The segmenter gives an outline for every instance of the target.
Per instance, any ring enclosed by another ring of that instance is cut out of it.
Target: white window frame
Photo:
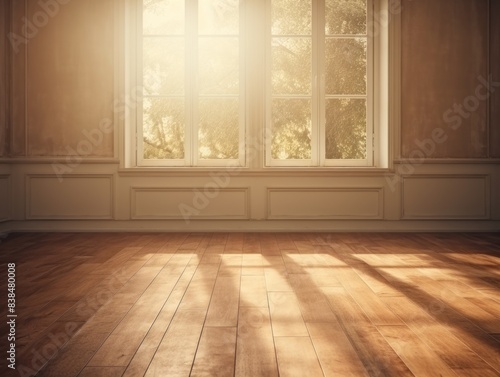
[[[237,97],[239,101],[239,138],[238,159],[205,159],[199,158],[198,149],[198,115],[196,103],[200,98],[232,98],[237,96],[211,95],[203,96],[199,94],[197,82],[198,62],[198,51],[197,47],[198,35],[198,24],[192,20],[197,18],[197,0],[186,0],[185,21],[186,29],[184,35],[186,48],[185,53],[185,90],[184,99],[186,103],[184,138],[184,159],[144,159],[144,144],[142,140],[143,130],[143,105],[142,100],[137,101],[136,121],[136,154],[135,159],[137,166],[154,167],[216,167],[232,165],[245,166],[246,155],[245,150],[246,119],[245,112],[246,95],[245,82],[245,27],[244,2],[242,1],[239,7],[239,34],[233,36],[239,38],[239,93]],[[143,0],[135,0],[135,41],[136,48],[134,56],[135,74],[134,80],[137,87],[142,87],[143,77],[142,56],[143,28],[142,24],[143,10]]]
[[[401,76],[401,47],[400,24],[401,0],[370,0],[372,13],[377,30],[373,35],[370,52],[373,57],[373,79],[369,81],[372,85],[367,114],[372,114],[371,130],[372,142],[367,139],[367,156],[371,156],[371,163],[358,164],[358,159],[351,165],[345,164],[346,160],[341,160],[339,164],[333,163],[317,164],[301,161],[297,164],[271,165],[268,160],[269,118],[267,102],[269,74],[267,57],[269,21],[259,18],[266,14],[267,0],[244,1],[240,7],[240,25],[248,24],[249,30],[242,31],[240,26],[241,95],[240,105],[242,109],[240,113],[245,129],[240,132],[240,160],[226,160],[206,161],[205,165],[169,164],[170,160],[152,160],[147,164],[142,164],[138,157],[138,138],[143,125],[138,120],[142,105],[140,95],[137,95],[138,81],[138,49],[137,42],[139,33],[138,16],[142,11],[141,0],[116,0],[118,19],[116,26],[117,43],[119,47],[116,52],[116,95],[115,103],[125,103],[125,116],[116,116],[116,123],[121,124],[118,138],[121,158],[121,169],[148,170],[152,167],[163,170],[185,168],[188,172],[197,167],[219,169],[227,165],[236,165],[246,167],[249,172],[282,171],[290,172],[323,171],[386,171],[393,167],[393,156],[399,156]],[[321,150],[317,150],[315,154],[318,163]],[[245,46],[252,52],[245,54]],[[313,4],[317,5],[317,0],[313,0]],[[253,23],[257,29],[253,31]]]
[[[327,37],[349,38],[362,37],[367,38],[367,82],[366,95],[353,96],[341,95],[325,95],[325,0],[312,0],[312,50],[311,95],[307,98],[311,99],[311,159],[272,159],[272,139],[271,135],[272,117],[271,101],[276,97],[291,98],[306,98],[305,96],[275,96],[272,92],[272,38],[271,1],[266,2],[266,122],[267,132],[265,158],[267,167],[297,167],[301,166],[318,167],[353,167],[357,166],[366,167],[373,166],[374,156],[374,116],[373,111],[374,89],[374,50],[373,25],[372,21],[374,10],[374,0],[367,0],[367,33],[360,35],[335,35]],[[326,159],[326,145],[325,130],[326,126],[325,107],[327,98],[366,98],[367,103],[366,110],[367,123],[366,128],[366,159]],[[302,37],[300,34],[292,37]]]

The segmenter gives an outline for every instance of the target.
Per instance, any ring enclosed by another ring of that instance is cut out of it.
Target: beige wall
[[[102,119],[112,117],[113,98],[114,92],[113,67],[114,61],[113,38],[114,27],[113,0],[74,0],[60,6],[49,13],[43,10],[38,1],[29,0],[26,10],[22,2],[14,2],[14,30],[22,35],[23,17],[33,22],[35,26],[27,44],[19,45],[19,50],[14,56],[14,98],[16,102],[13,115],[16,128],[13,139],[13,151],[15,155],[40,156],[64,156],[77,149],[80,141],[86,139],[81,131],[96,129]],[[107,134],[102,142],[92,148],[89,157],[113,157],[113,134]],[[49,22],[43,24],[43,17],[48,17]]]
[[[487,100],[477,101],[469,96],[475,96],[475,90],[481,82],[478,77],[488,78],[488,0],[403,0],[404,9],[402,16],[402,153],[407,158],[416,147],[416,140],[422,141],[431,137],[433,130],[437,127],[442,128],[447,136],[446,142],[440,143],[429,158],[481,158],[488,157]],[[456,104],[463,105],[466,100],[465,107],[474,111],[464,110],[464,115],[457,115],[448,111]],[[446,113],[449,120],[443,119]]]
[[[55,15],[16,51],[8,46],[13,59],[10,75],[10,116],[13,127],[8,133],[10,160],[0,159],[0,230],[219,230],[499,230],[500,223],[500,164],[496,161],[471,161],[467,159],[500,157],[500,89],[488,100],[480,101],[476,109],[454,130],[443,118],[445,112],[474,94],[481,76],[487,79],[490,67],[495,80],[500,80],[500,0],[402,0],[402,111],[401,140],[396,140],[393,150],[401,149],[402,157],[412,157],[416,141],[430,138],[437,127],[441,127],[448,140],[437,144],[427,158],[459,158],[467,161],[440,161],[411,163],[397,158],[392,171],[254,172],[233,175],[225,187],[200,199],[204,188],[214,185],[214,178],[204,171],[135,172],[119,170],[114,147],[115,134],[107,134],[86,159],[70,164],[66,158],[85,138],[83,131],[96,130],[101,120],[113,117],[114,85],[114,0],[72,0],[60,7]],[[29,20],[38,17],[41,10],[37,0],[17,1],[0,0],[0,31],[7,4],[12,6],[12,32],[23,35],[23,16]],[[0,158],[4,152],[6,100],[1,98],[0,106]],[[185,222],[179,204],[195,208],[191,220]],[[0,76],[5,68],[5,57],[0,61]],[[491,30],[488,36],[488,19],[491,19]]]

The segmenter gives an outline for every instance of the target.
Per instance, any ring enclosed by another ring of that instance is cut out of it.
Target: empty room
[[[0,0],[0,375],[28,377],[198,377],[435,376],[500,377],[500,0]]]

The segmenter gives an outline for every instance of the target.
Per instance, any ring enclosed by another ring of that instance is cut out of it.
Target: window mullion
[[[239,94],[238,98],[239,102],[239,127],[238,150],[238,162],[240,166],[248,166],[247,157],[247,149],[246,145],[247,141],[246,118],[247,120],[246,108],[247,98],[246,100],[247,87],[246,78],[247,70],[246,66],[247,54],[246,26],[247,24],[245,15],[247,7],[246,2],[242,1],[239,7],[239,33],[238,37],[239,55]]]
[[[272,166],[272,92],[272,30],[271,32],[272,20],[271,13],[272,5],[272,1],[265,1],[265,27],[266,31],[265,40],[266,49],[265,54],[266,57],[265,62],[265,67],[266,77],[265,81],[266,85],[265,94],[266,101],[265,112],[265,136],[264,134],[265,142],[265,166]]]
[[[198,23],[198,0],[188,0],[186,3],[186,35],[185,39],[186,49],[186,91],[185,95],[186,107],[185,150],[185,157],[186,165],[194,167],[197,163],[197,155],[196,153],[198,144],[197,135],[198,111],[198,92],[197,88],[198,74],[198,55],[197,51],[198,41],[197,29]]]
[[[325,0],[319,0],[314,2],[316,3],[316,12],[313,22],[315,22],[313,42],[313,51],[316,45],[315,52],[316,64],[312,65],[316,72],[315,76],[316,78],[317,86],[313,93],[316,97],[313,100],[316,117],[316,136],[314,140],[317,146],[316,151],[317,160],[314,165],[324,166],[325,156]]]
[[[136,23],[135,28],[135,45],[136,49],[135,54],[136,59],[135,62],[135,83],[141,91],[142,95],[140,100],[138,100],[137,108],[135,116],[136,123],[134,139],[135,141],[135,162],[136,166],[143,164],[144,158],[143,117],[143,101],[144,97],[143,74],[143,4],[142,0],[136,1],[134,10]]]
[[[367,90],[366,94],[367,112],[367,142],[366,146],[367,158],[367,163],[369,166],[373,166],[375,155],[375,132],[374,121],[375,117],[374,106],[374,87],[375,83],[374,78],[374,32],[374,22],[367,22]],[[369,21],[373,20],[374,6],[374,0],[368,0],[367,5],[367,20]]]

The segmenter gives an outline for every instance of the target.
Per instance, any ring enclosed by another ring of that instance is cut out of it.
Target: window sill
[[[119,176],[128,177],[202,177],[217,174],[225,173],[231,176],[250,177],[331,177],[335,176],[344,177],[357,177],[375,177],[393,173],[393,170],[386,168],[362,167],[331,167],[325,168],[321,167],[275,167],[259,169],[254,169],[243,167],[203,167],[190,168],[182,167],[178,168],[172,167],[135,167],[133,168],[122,168],[118,170]]]

